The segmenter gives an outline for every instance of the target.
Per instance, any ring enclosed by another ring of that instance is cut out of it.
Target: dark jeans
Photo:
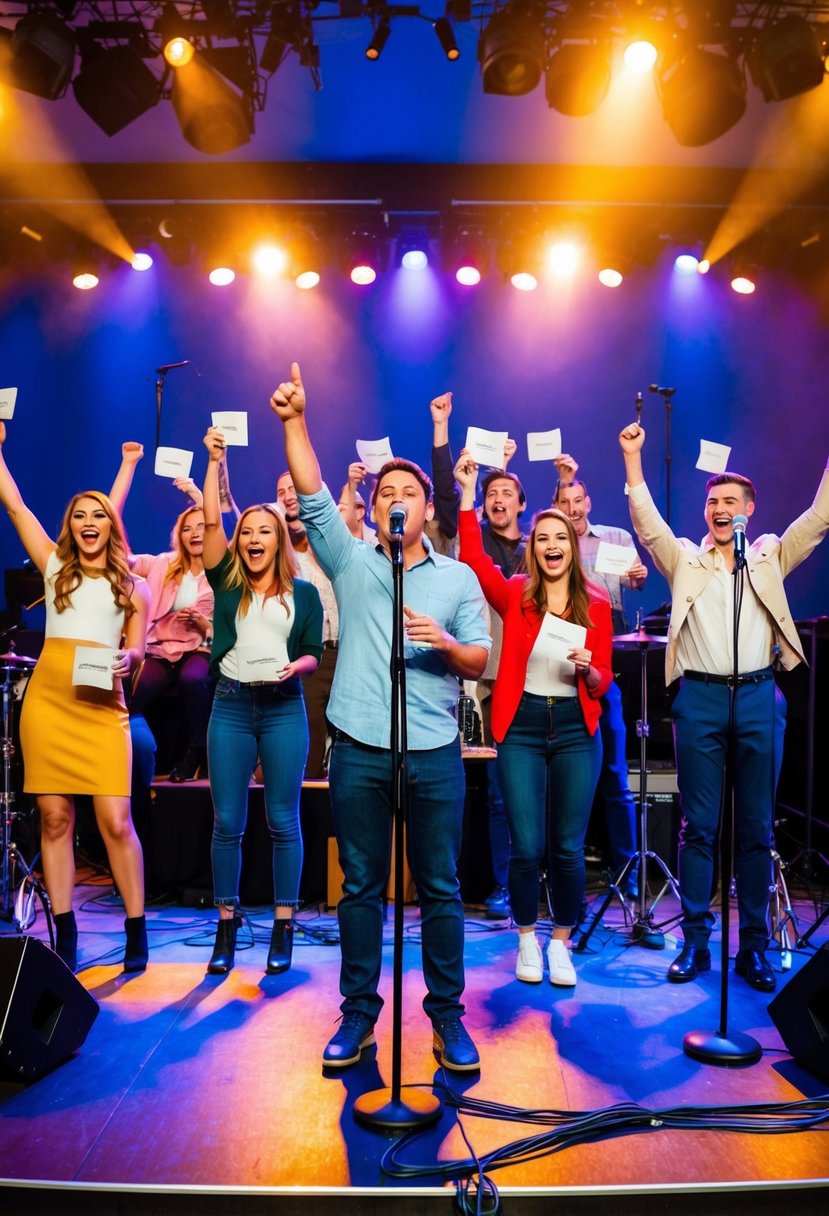
[[[715,919],[708,909],[714,882],[714,848],[719,823],[729,715],[729,687],[683,680],[673,706],[678,785],[681,797],[683,818],[680,839],[679,879],[683,913],[682,928],[686,943],[705,948]],[[734,866],[738,899],[740,948],[764,950],[768,943],[768,905],[772,874],[770,854],[776,786],[781,764],[786,711],[785,700],[772,679],[762,683],[743,685],[735,691],[735,746],[733,771],[735,835]]]
[[[511,841],[509,885],[513,918],[518,927],[534,926],[538,915],[540,866],[545,853],[548,826],[553,914],[557,926],[573,926],[578,918],[585,885],[584,839],[602,760],[602,745],[599,730],[591,737],[585,726],[578,698],[548,698],[524,692],[511,726],[498,750],[498,774],[505,801]]]
[[[275,905],[297,906],[303,854],[299,814],[299,803],[308,742],[308,730],[301,685],[298,677],[284,683],[253,686],[220,677],[217,684],[207,737],[210,785],[214,808],[214,826],[211,850],[215,904],[237,905],[241,864],[241,844],[247,820],[249,783],[259,755],[262,764],[267,822],[272,844],[272,858]]]
[[[189,652],[175,662],[149,655],[145,659],[137,685],[131,701],[131,712],[144,717],[147,708],[171,687],[178,686],[182,702],[187,729],[187,746],[196,749],[205,749],[206,735],[212,700],[212,682],[209,672],[209,655],[201,652]]]
[[[383,1003],[378,993],[383,935],[383,894],[389,870],[392,817],[392,771],[390,750],[363,746],[338,733],[329,768],[332,809],[344,882],[338,913],[341,942],[341,1008],[344,1013],[359,1012],[376,1021]],[[431,1019],[462,1016],[464,921],[456,868],[461,845],[465,784],[459,741],[433,750],[409,751],[407,759],[407,853],[420,904],[423,977],[428,988],[423,1007]]]

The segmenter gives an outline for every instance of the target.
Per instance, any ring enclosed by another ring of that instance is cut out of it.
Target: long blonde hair
[[[533,603],[542,616],[547,610],[546,587],[541,568],[535,553],[536,534],[540,523],[548,518],[565,524],[570,539],[572,556],[569,572],[568,604],[570,611],[567,619],[583,627],[591,627],[594,623],[590,616],[590,591],[593,585],[586,579],[580,556],[578,535],[572,522],[567,515],[555,508],[548,508],[539,512],[533,517],[531,532],[525,550],[525,561],[528,574],[523,599],[524,604]]]
[[[184,574],[190,570],[192,563],[192,558],[182,542],[182,534],[184,525],[189,516],[195,513],[203,513],[203,508],[193,505],[184,510],[175,521],[170,537],[170,547],[173,552],[173,556],[165,575],[164,582],[179,581]]]
[[[274,563],[274,576],[276,583],[276,596],[283,607],[287,607],[285,597],[292,592],[294,579],[297,573],[286,525],[281,515],[269,504],[259,504],[247,508],[238,519],[229,547],[231,560],[224,582],[225,589],[242,588],[242,595],[239,607],[239,616],[246,616],[254,597],[248,569],[238,551],[238,543],[240,532],[248,515],[257,511],[265,512],[274,519],[277,538],[277,550]]]
[[[136,584],[128,566],[127,548],[123,526],[119,515],[108,496],[100,491],[90,490],[75,494],[66,507],[56,545],[56,555],[61,565],[55,580],[55,608],[59,613],[70,607],[72,594],[81,584],[84,574],[77,546],[71,532],[70,521],[77,504],[83,498],[93,499],[103,509],[111,525],[111,529],[106,551],[106,565],[101,572],[110,584],[116,606],[124,610],[126,620],[136,611],[130,599]]]

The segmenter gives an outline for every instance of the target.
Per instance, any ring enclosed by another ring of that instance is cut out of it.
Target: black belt
[[[723,685],[733,688],[748,684],[758,684],[773,679],[773,673],[770,667],[756,671],[735,676],[731,675],[727,676],[690,670],[684,672],[682,678],[710,684]]]
[[[336,640],[330,639],[323,642],[323,647],[327,649],[338,649],[338,641]]]

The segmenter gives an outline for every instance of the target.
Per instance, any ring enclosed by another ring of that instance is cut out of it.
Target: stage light
[[[158,234],[161,240],[161,248],[170,263],[177,266],[187,265],[194,260],[196,249],[193,217],[185,212],[175,211],[163,216],[158,225]]]
[[[644,75],[654,67],[658,54],[656,46],[650,41],[645,39],[638,39],[629,43],[625,49],[623,57],[626,70],[633,75]]]
[[[483,91],[490,94],[513,96],[523,95],[533,90],[539,82],[544,66],[544,38],[541,28],[527,17],[504,9],[493,16],[479,38],[477,53],[481,67]]]
[[[446,261],[448,267],[454,275],[457,282],[463,286],[471,287],[479,285],[488,265],[488,247],[481,230],[472,231],[463,228],[458,230],[449,245]]]
[[[319,271],[308,270],[300,273],[296,276],[295,281],[296,286],[303,290],[307,290],[315,288],[321,282],[321,277]]]
[[[428,239],[426,233],[422,231],[403,233],[398,240],[398,255],[401,267],[406,270],[415,271],[426,269],[429,263],[428,252]]]
[[[273,241],[265,240],[256,245],[251,256],[252,265],[256,274],[264,278],[275,278],[285,273],[288,265],[288,254],[284,247]]]
[[[731,269],[730,286],[735,293],[742,295],[750,295],[756,291],[757,269],[755,264],[745,252],[740,251],[731,258]]]
[[[99,284],[99,277],[89,269],[77,271],[73,276],[72,283],[75,288],[82,291],[87,291],[96,288]]]
[[[611,69],[609,48],[595,43],[573,43],[564,43],[552,54],[547,68],[545,89],[548,105],[562,114],[573,117],[579,117],[591,114],[599,107],[606,97],[611,82]]]
[[[174,3],[166,3],[157,24],[157,28],[161,39],[163,57],[169,65],[175,69],[183,68],[194,59],[195,49],[190,39],[190,31]]]
[[[172,87],[172,102],[184,139],[199,151],[215,155],[224,154],[242,146],[249,141],[253,128],[252,113],[248,99],[234,91],[218,72],[197,55],[191,62],[174,73]]]
[[[381,253],[381,245],[380,238],[373,226],[368,224],[354,229],[349,244],[350,266],[350,280],[358,286],[367,286],[374,282],[380,269]]]
[[[290,272],[297,287],[306,290],[317,286],[321,280],[320,269],[322,254],[320,243],[315,232],[309,226],[301,225],[293,229],[286,242],[289,252]]]
[[[225,266],[216,266],[208,272],[208,280],[213,286],[222,287],[231,285],[235,280],[236,276],[235,272],[232,268]]]
[[[458,47],[450,21],[445,16],[438,19],[434,22],[433,27],[442,48],[447,58],[451,61],[456,61],[460,56],[460,51]]]
[[[570,240],[552,242],[548,247],[546,253],[546,263],[553,276],[559,279],[571,279],[576,275],[582,260],[583,252],[582,248],[577,242]]]
[[[84,59],[82,67],[72,84],[73,91],[78,104],[107,135],[112,136],[157,104],[160,94],[160,84],[136,50],[128,45],[105,49],[97,48],[94,55]]]
[[[678,142],[683,146],[697,147],[713,142],[734,126],[744,114],[746,106],[746,82],[739,64],[731,57],[699,48],[691,47],[679,51],[660,65],[656,75],[657,89],[662,102],[664,117]]]
[[[684,276],[689,276],[699,273],[700,262],[695,254],[689,252],[685,252],[676,256],[674,263],[674,268],[677,273]]]
[[[501,259],[506,275],[514,288],[521,291],[532,291],[538,287],[543,260],[540,236],[533,232],[520,231],[505,244]]]
[[[620,287],[624,279],[624,275],[622,271],[609,265],[600,269],[597,276],[600,283],[604,286],[612,289]]]
[[[365,51],[365,57],[371,61],[375,61],[379,59],[390,36],[391,30],[389,21],[386,19],[382,19],[374,30],[372,37]]]
[[[825,73],[824,61],[815,28],[801,16],[790,14],[765,26],[748,56],[748,61],[753,81],[760,89],[766,101],[778,101],[787,99],[817,87],[822,83]]]
[[[49,12],[32,12],[19,19],[8,41],[10,56],[3,73],[8,83],[16,88],[54,101],[65,93],[74,69],[76,46],[75,35],[57,15]]]
[[[141,251],[134,254],[131,264],[132,269],[139,271],[145,271],[150,269],[153,265],[153,258],[149,253]]]

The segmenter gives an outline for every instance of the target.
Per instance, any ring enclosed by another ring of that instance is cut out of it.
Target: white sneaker
[[[515,973],[517,979],[530,983],[540,983],[543,978],[543,959],[541,949],[534,932],[519,934],[519,947]]]
[[[558,939],[550,939],[547,953],[549,968],[549,976],[551,984],[564,987],[572,987],[576,985],[577,976],[571,960],[570,952],[564,942]]]

